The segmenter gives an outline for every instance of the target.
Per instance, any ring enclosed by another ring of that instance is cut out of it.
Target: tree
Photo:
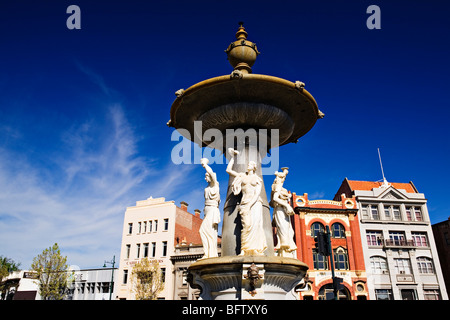
[[[63,257],[61,254],[57,242],[51,247],[50,247],[34,258],[31,267],[36,273],[38,281],[40,295],[43,300],[62,300],[66,293],[67,284],[69,276],[67,261],[67,257]]]
[[[164,281],[161,269],[157,260],[150,260],[147,258],[143,258],[140,262],[136,263],[132,270],[132,277],[133,289],[135,292],[135,296],[137,300],[156,300],[159,294],[164,288]]]
[[[11,259],[6,257],[0,256],[0,289],[1,297],[3,297],[10,288],[11,287],[15,285],[13,282],[8,281],[5,279],[5,282],[3,279],[6,278],[9,274],[11,272],[20,270],[19,268],[20,264]]]

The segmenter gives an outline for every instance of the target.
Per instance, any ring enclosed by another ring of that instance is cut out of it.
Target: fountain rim
[[[299,260],[294,258],[274,256],[223,256],[225,257],[220,257],[201,259],[198,260],[189,266],[189,270],[193,270],[200,269],[206,266],[210,266],[238,265],[256,263],[254,264],[284,265],[289,266],[287,265],[293,266],[309,269],[307,264]]]
[[[171,107],[170,114],[170,120],[168,125],[177,129],[178,127],[175,121],[175,115],[178,109],[181,105],[184,97],[194,94],[198,91],[206,88],[228,82],[245,80],[246,81],[262,81],[287,87],[288,89],[297,90],[299,94],[303,95],[311,102],[314,107],[314,111],[319,119],[319,109],[316,101],[312,95],[304,88],[299,89],[294,82],[274,76],[250,73],[251,74],[242,73],[240,78],[238,80],[232,76],[226,75],[210,78],[197,83],[186,89],[184,91],[181,95],[176,98]],[[313,124],[310,129],[315,125]]]

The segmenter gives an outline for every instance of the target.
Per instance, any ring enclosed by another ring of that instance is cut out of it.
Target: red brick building
[[[308,200],[308,194],[297,195],[293,192],[292,200],[295,213],[293,217],[293,225],[297,247],[297,258],[309,265],[307,286],[299,293],[300,299],[309,300],[325,299],[326,293],[333,291],[332,286],[331,268],[329,258],[321,255],[316,251],[314,239],[319,231],[325,231],[327,225],[330,230],[335,269],[335,275],[343,279],[343,289],[339,291],[339,300],[364,300],[368,299],[367,281],[358,220],[356,216],[358,211],[355,199],[342,196],[340,201],[324,200]]]

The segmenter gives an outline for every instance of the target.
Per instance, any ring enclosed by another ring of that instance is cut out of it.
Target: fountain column
[[[234,179],[233,177],[229,177],[226,199],[224,205],[224,210],[222,232],[222,244],[221,251],[222,256],[233,256],[238,255],[241,251],[241,219],[238,212],[238,207],[240,200],[241,194],[235,196],[231,190],[231,186]],[[250,141],[247,138],[244,143],[239,143],[237,149],[239,153],[232,169],[237,172],[246,172],[249,161],[254,161],[257,165],[256,174],[263,180],[261,165],[262,156],[258,150],[257,141]],[[266,238],[267,248],[265,252],[265,256],[274,256],[274,248],[272,228],[272,224],[270,214],[270,209],[265,189],[263,182],[261,192],[261,197],[263,201],[263,225]]]

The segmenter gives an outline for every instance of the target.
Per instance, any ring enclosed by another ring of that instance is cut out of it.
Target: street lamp
[[[112,264],[111,282],[110,285],[110,295],[109,299],[110,301],[112,297],[113,287],[114,273],[115,259],[115,255],[114,255],[112,260],[110,261],[106,261],[105,259],[103,267],[105,268],[107,267],[106,264]]]

